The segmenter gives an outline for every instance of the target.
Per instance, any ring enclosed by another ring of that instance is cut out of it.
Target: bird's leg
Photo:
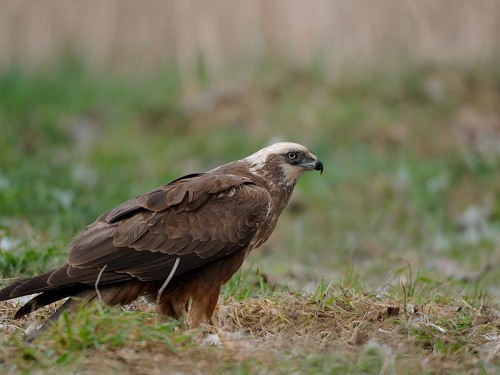
[[[214,310],[217,303],[220,292],[220,284],[218,285],[212,285],[209,289],[201,288],[195,291],[194,295],[192,297],[192,304],[187,317],[187,321],[190,328],[194,328],[199,326],[203,323],[209,322]]]

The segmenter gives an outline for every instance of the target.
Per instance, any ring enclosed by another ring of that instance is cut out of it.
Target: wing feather
[[[49,278],[50,285],[71,285],[75,283],[93,284],[105,265],[99,283],[103,285],[135,278],[144,281],[162,280],[168,275],[177,257],[181,259],[176,274],[184,273],[221,257],[246,248],[267,216],[271,201],[269,193],[245,175],[207,173],[185,177],[133,199],[102,215],[71,243],[67,266],[55,271]]]

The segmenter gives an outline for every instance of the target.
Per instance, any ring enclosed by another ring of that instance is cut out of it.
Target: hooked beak
[[[320,176],[323,172],[323,164],[318,158],[314,163],[314,170],[319,170],[320,172]]]
[[[309,162],[302,164],[303,167],[309,170],[319,170],[321,175],[323,171],[323,164],[316,156],[312,155],[313,160]]]

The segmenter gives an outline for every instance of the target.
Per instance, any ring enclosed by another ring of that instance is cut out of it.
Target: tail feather
[[[64,280],[60,280],[56,283],[53,283],[50,279],[54,273],[59,272],[65,272],[69,265],[64,265],[64,266],[34,277],[25,280],[16,286],[11,292],[11,298],[37,293],[41,293],[58,289],[66,288],[77,285],[79,285],[68,277]]]
[[[21,279],[15,282],[0,291],[0,301],[2,301],[34,294],[38,294],[25,304],[15,313],[14,318],[16,319],[21,317],[52,303],[70,296],[80,296],[89,290],[95,293],[93,287],[72,281],[68,278],[57,284],[49,283],[50,277],[56,272],[62,272],[68,268],[67,264],[59,268],[30,278]]]
[[[45,306],[62,299],[71,296],[73,296],[81,292],[81,286],[74,286],[68,288],[60,289],[52,291],[44,292],[36,296],[29,301],[25,304],[19,309],[17,311],[14,316],[14,319],[17,319],[21,317],[37,310]]]
[[[11,299],[28,295],[42,292],[50,290],[56,287],[52,285],[49,285],[47,281],[51,274],[55,271],[49,271],[49,272],[36,276],[32,278],[22,279],[1,290],[0,291],[0,301]]]
[[[75,283],[64,285],[49,285],[47,281],[56,270],[28,279],[20,280],[1,290],[0,291],[0,301],[24,296],[39,293],[19,309],[14,316],[15,319],[19,318],[52,303],[67,297],[75,297],[84,301],[88,302],[98,297],[107,305],[127,304],[133,301],[140,295],[147,293],[155,284],[136,281],[124,282],[106,285],[96,287],[79,283]]]
[[[29,279],[24,278],[17,281],[8,286],[3,289],[0,290],[0,301],[3,301],[22,296],[24,295],[21,295],[18,296],[13,293],[14,289],[15,289],[20,285]]]

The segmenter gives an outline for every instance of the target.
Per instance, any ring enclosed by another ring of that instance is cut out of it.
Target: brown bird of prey
[[[296,143],[280,142],[265,148],[243,159],[223,165],[204,173],[186,175],[156,189],[134,198],[103,214],[70,242],[67,262],[59,268],[34,277],[17,281],[0,291],[0,301],[28,295],[37,294],[16,312],[15,319],[56,301],[70,297],[53,315],[48,321],[56,319],[63,310],[74,311],[79,304],[98,300],[109,305],[128,304],[143,294],[155,301],[158,313],[176,318],[184,316],[187,324],[192,327],[210,320],[222,287],[240,267],[250,251],[262,245],[269,237],[275,228],[278,218],[288,202],[299,177],[306,171],[315,170],[323,171],[322,162],[305,147]]]

